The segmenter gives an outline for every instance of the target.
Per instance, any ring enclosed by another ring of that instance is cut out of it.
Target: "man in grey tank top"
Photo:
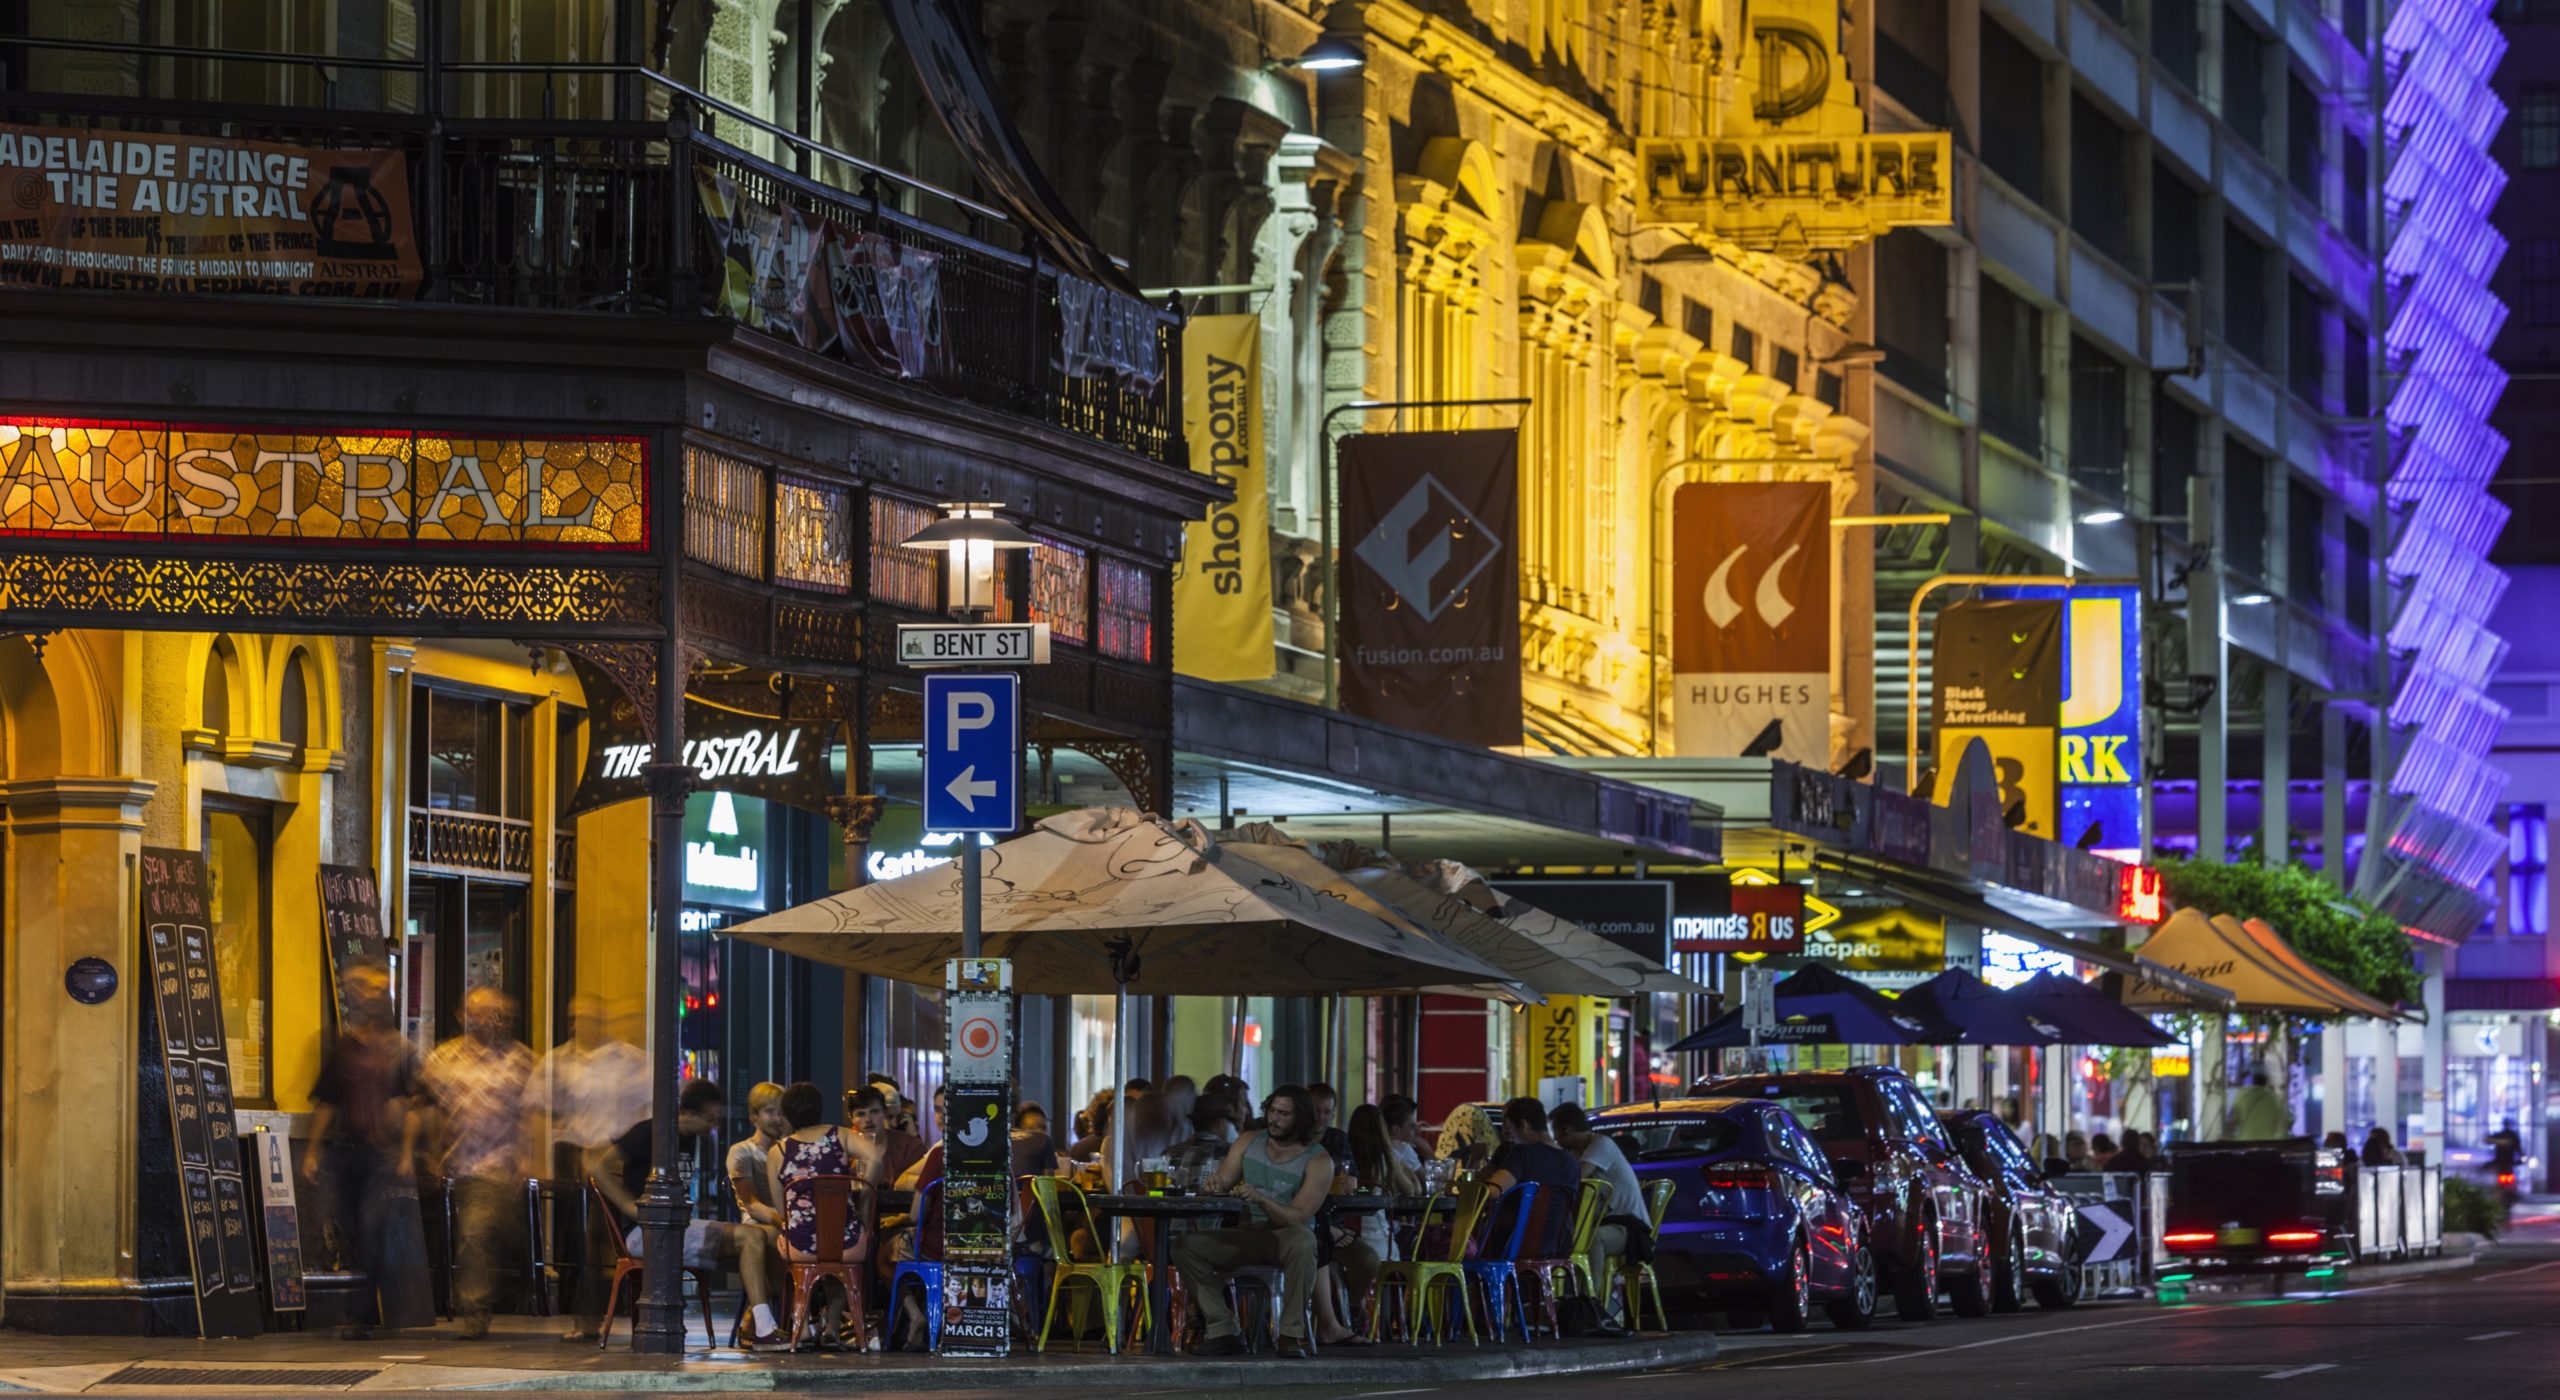
[[[1328,1154],[1315,1141],[1319,1121],[1305,1089],[1291,1084],[1275,1091],[1267,1105],[1267,1127],[1244,1135],[1230,1149],[1207,1190],[1236,1195],[1245,1202],[1245,1221],[1236,1227],[1192,1230],[1173,1243],[1172,1260],[1204,1322],[1204,1339],[1192,1352],[1202,1356],[1237,1355],[1243,1351],[1237,1320],[1227,1301],[1227,1283],[1238,1268],[1250,1265],[1276,1266],[1282,1270],[1282,1300],[1276,1352],[1287,1359],[1313,1355],[1306,1332],[1310,1297],[1317,1273],[1316,1242],[1310,1225],[1329,1192],[1335,1168]]]

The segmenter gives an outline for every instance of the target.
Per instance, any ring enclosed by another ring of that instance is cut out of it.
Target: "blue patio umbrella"
[[[1835,1044],[1898,1045],[1957,1042],[1960,1030],[1927,1008],[1910,1007],[1827,966],[1814,965],[1802,969],[1775,984],[1773,992],[1777,1025],[1759,1036],[1761,1044]],[[1742,1047],[1751,1043],[1741,1009],[1736,1009],[1669,1048],[1671,1052]]]
[[[2156,1047],[2177,1044],[2179,1038],[2162,1030],[2145,1017],[2122,1006],[2096,986],[2050,971],[2044,970],[2009,994],[2032,1012],[2063,1027],[2065,1043],[2096,1046]]]
[[[1988,985],[1968,971],[1949,969],[1901,994],[1897,1006],[1929,1012],[1959,1028],[1963,1044],[1994,1046],[2041,1046],[2065,1043],[2070,1039],[2066,1026],[2040,1013],[2016,996]]]

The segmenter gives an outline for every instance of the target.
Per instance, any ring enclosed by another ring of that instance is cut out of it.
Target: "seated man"
[[[1608,1285],[1611,1270],[1632,1251],[1638,1260],[1651,1259],[1651,1221],[1642,1186],[1623,1151],[1613,1140],[1594,1132],[1582,1106],[1566,1102],[1549,1113],[1549,1125],[1557,1145],[1578,1159],[1586,1176],[1606,1180],[1611,1193],[1593,1245],[1599,1271],[1593,1282],[1604,1299],[1612,1298]],[[1613,1300],[1607,1305],[1614,1313],[1618,1304]]]
[[[1575,1199],[1583,1173],[1580,1161],[1550,1138],[1548,1113],[1541,1100],[1521,1096],[1505,1103],[1501,1145],[1488,1164],[1487,1180],[1500,1192],[1516,1184],[1538,1184],[1545,1227],[1544,1238],[1523,1240],[1522,1258],[1559,1258],[1571,1240]],[[1492,1220],[1488,1240],[1506,1244],[1514,1224],[1507,1211]]]
[[[771,1308],[772,1280],[778,1273],[775,1231],[759,1224],[697,1219],[688,1221],[681,1259],[684,1268],[740,1273],[751,1314],[750,1343],[783,1341],[782,1330]],[[654,1119],[642,1119],[607,1148],[597,1183],[626,1222],[638,1222],[640,1202],[655,1163]],[[678,1098],[676,1159],[665,1166],[682,1192],[690,1197],[703,1137],[722,1126],[726,1099],[717,1083],[695,1078],[684,1083]],[[624,1245],[634,1256],[644,1254],[643,1230],[637,1223],[630,1223]]]
[[[1319,1119],[1305,1089],[1290,1084],[1274,1092],[1266,1107],[1267,1127],[1246,1134],[1232,1146],[1207,1189],[1237,1195],[1245,1201],[1244,1219],[1238,1227],[1191,1230],[1172,1245],[1172,1261],[1204,1323],[1204,1339],[1192,1349],[1195,1356],[1227,1356],[1242,1352],[1238,1323],[1228,1303],[1228,1282],[1240,1265],[1272,1265],[1282,1270],[1282,1299],[1277,1326],[1277,1355],[1290,1359],[1313,1356],[1305,1321],[1317,1270],[1315,1237],[1310,1227],[1330,1188],[1335,1167],[1315,1140]]]

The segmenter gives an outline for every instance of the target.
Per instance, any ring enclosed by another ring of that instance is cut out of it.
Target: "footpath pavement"
[[[1518,1345],[1334,1347],[1309,1360],[1081,1355],[1057,1351],[981,1361],[903,1354],[767,1354],[698,1347],[681,1358],[636,1355],[619,1339],[610,1350],[558,1341],[558,1319],[502,1319],[484,1341],[460,1342],[448,1327],[366,1342],[339,1341],[333,1334],[285,1333],[247,1340],[57,1337],[0,1332],[0,1394],[283,1394],[465,1391],[706,1394],[775,1392],[831,1394],[1060,1388],[1198,1394],[1280,1385],[1337,1388],[1451,1385],[1548,1377],[1589,1377],[1697,1364],[1717,1355],[1713,1333],[1689,1332]]]

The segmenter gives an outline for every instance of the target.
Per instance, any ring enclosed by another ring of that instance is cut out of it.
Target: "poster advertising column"
[[[2062,687],[2061,602],[1971,600],[1948,605],[1936,618],[1932,654],[1932,730],[1939,790],[1934,799],[1943,805],[1950,801],[1965,745],[1978,737],[1989,751],[2001,814],[2022,813],[2011,828],[2049,839],[2059,837],[2058,740]]]
[[[1251,315],[1192,317],[1183,333],[1185,425],[1193,469],[1234,490],[1234,502],[1213,505],[1207,518],[1185,526],[1183,557],[1174,579],[1174,664],[1181,673],[1211,681],[1266,680],[1274,670],[1273,602],[1269,527],[1269,491],[1265,465],[1259,316]]]
[[[1827,769],[1830,754],[1831,590],[1830,486],[1820,482],[1718,483],[1690,482],[1674,491],[1672,587],[1665,611],[1672,647],[1674,745],[1680,757],[1768,756]]]
[[[928,1304],[941,1307],[938,1352],[956,1356],[1003,1356],[1010,1352],[1013,1280],[1011,1250],[1015,1201],[1011,1137],[1014,1064],[1013,1003],[1009,960],[953,959],[946,968],[948,1110],[945,1121],[943,1297]]]

